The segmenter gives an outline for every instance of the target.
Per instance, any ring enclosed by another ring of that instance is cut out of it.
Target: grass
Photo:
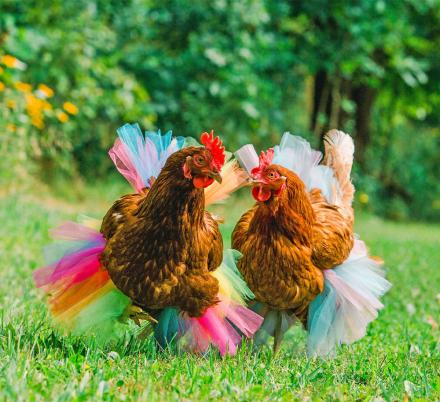
[[[78,211],[100,216],[111,201],[122,191],[120,186],[91,190],[83,189],[81,203],[71,197],[68,202],[40,196],[9,195],[0,199],[0,297],[2,309],[0,316],[0,400],[203,400],[212,399],[250,401],[257,400],[371,400],[401,400],[405,398],[432,400],[440,399],[440,354],[438,325],[440,309],[440,227],[426,224],[401,224],[386,222],[370,216],[360,216],[356,229],[368,243],[373,254],[382,256],[388,265],[388,275],[394,286],[384,300],[386,306],[378,318],[369,328],[367,336],[353,345],[342,347],[333,360],[309,359],[305,356],[305,334],[298,328],[290,333],[280,353],[274,357],[269,349],[253,354],[243,348],[236,357],[222,360],[214,352],[202,357],[185,355],[175,356],[168,352],[157,353],[151,341],[141,342],[129,338],[112,348],[102,348],[77,338],[63,336],[54,331],[41,292],[33,288],[31,272],[43,264],[41,249],[48,241],[48,229],[64,218],[73,218]],[[235,221],[249,203],[235,199],[217,210],[222,213],[228,212],[229,222],[223,229],[227,239]]]

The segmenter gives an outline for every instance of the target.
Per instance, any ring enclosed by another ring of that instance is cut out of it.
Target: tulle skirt
[[[56,322],[67,332],[79,335],[92,335],[104,342],[124,334],[120,323],[126,321],[132,304],[130,299],[118,289],[111,280],[108,273],[100,262],[99,257],[105,246],[105,241],[100,233],[91,225],[69,222],[62,225],[52,233],[57,242],[46,251],[46,255],[52,260],[48,266],[39,269],[34,272],[34,279],[37,287],[41,288],[47,293],[49,307]],[[247,300],[253,296],[240,275],[235,265],[237,253],[232,250],[227,250],[224,255],[224,260],[220,267],[212,274],[219,280],[218,304],[208,308],[201,317],[193,318],[171,306],[157,313],[158,321],[154,326],[154,332],[157,342],[163,346],[176,341],[182,349],[204,354],[211,346],[219,350],[222,355],[235,353],[243,335],[251,338],[262,323],[263,318],[246,307]]]

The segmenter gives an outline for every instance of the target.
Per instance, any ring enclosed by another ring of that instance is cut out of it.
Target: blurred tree
[[[54,0],[31,0],[23,2],[16,0],[4,0],[0,6],[0,25],[2,46],[6,52],[10,53],[25,61],[30,67],[25,72],[23,78],[28,82],[37,84],[43,82],[55,89],[55,99],[70,99],[78,106],[79,112],[74,124],[64,127],[62,132],[55,132],[49,127],[42,131],[42,140],[47,139],[42,153],[38,160],[44,163],[45,172],[52,172],[62,166],[72,168],[72,162],[77,161],[82,173],[90,173],[94,177],[107,171],[109,164],[102,150],[108,148],[114,138],[116,128],[124,121],[137,120],[146,127],[151,127],[155,117],[150,105],[150,99],[146,88],[137,81],[135,77],[120,66],[120,62],[125,56],[118,47],[118,32],[109,22],[119,10],[109,7],[108,1],[92,2],[85,0],[72,1]],[[48,140],[62,135],[67,141]]]
[[[371,124],[373,107],[380,92],[397,82],[412,89],[427,83],[426,70],[427,66],[426,55],[415,52],[423,40],[423,34],[420,30],[424,23],[419,17],[438,9],[439,2],[435,1],[425,3],[411,0],[400,1],[364,0],[355,2],[340,0],[330,2],[323,0],[313,0],[305,2],[292,2],[291,17],[286,26],[294,37],[300,37],[304,39],[297,51],[308,70],[314,77],[313,104],[310,119],[310,129],[317,135],[322,136],[331,127],[343,127],[356,134],[357,156],[361,163],[365,162],[365,153],[371,141]]]
[[[218,0],[207,2],[200,0],[3,0],[0,4],[0,56],[11,55],[25,62],[29,67],[20,73],[20,81],[31,86],[30,92],[38,98],[38,85],[43,84],[53,89],[53,103],[58,109],[44,111],[48,123],[43,126],[28,111],[26,97],[17,110],[10,108],[7,97],[18,95],[14,83],[18,78],[0,70],[0,109],[7,120],[1,127],[15,127],[5,130],[10,146],[0,148],[10,158],[37,162],[45,175],[66,171],[93,178],[106,174],[111,167],[106,152],[114,138],[116,128],[125,122],[139,121],[145,129],[173,129],[176,134],[196,136],[202,131],[214,128],[232,149],[249,141],[261,148],[275,144],[283,131],[288,130],[310,138],[315,146],[329,127],[338,127],[354,134],[357,149],[355,178],[361,204],[373,211],[397,218],[418,217],[440,219],[439,143],[440,103],[440,0],[362,0],[358,1]],[[28,137],[30,146],[13,147],[18,132],[22,144]]]
[[[280,29],[283,19],[287,17],[288,9],[285,3],[276,1],[246,0],[240,2],[223,0],[210,2],[189,0],[143,1],[130,1],[130,6],[122,7],[114,24],[120,28],[119,45],[126,55],[123,65],[145,85],[153,96],[153,107],[158,117],[158,126],[165,129],[172,128],[179,134],[196,135],[203,130],[214,128],[223,136],[230,147],[248,142],[250,135],[258,144],[260,137],[268,145],[271,141],[270,134],[278,136],[280,131],[292,124],[292,105],[298,94],[296,90],[301,77],[291,73],[296,60],[291,43]]]

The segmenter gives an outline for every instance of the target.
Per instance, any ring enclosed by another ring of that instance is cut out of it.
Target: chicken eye
[[[206,160],[202,157],[204,156],[199,155],[195,155],[194,158],[195,163],[198,165],[202,165],[205,161]]]
[[[269,171],[267,175],[268,179],[272,180],[276,178],[277,176],[275,172],[273,171]]]

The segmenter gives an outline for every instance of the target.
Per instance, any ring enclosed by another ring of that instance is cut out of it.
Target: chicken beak
[[[219,172],[212,171],[208,173],[208,177],[210,177],[216,181],[220,184],[222,183],[222,177]]]
[[[254,187],[264,184],[266,183],[262,180],[250,178],[248,180],[248,184]]]
[[[276,182],[268,182],[264,180],[258,179],[249,178],[248,180],[248,184],[253,187],[256,187],[265,185],[269,188],[273,190],[277,190],[282,187],[285,183],[287,178],[285,176],[281,176]]]

